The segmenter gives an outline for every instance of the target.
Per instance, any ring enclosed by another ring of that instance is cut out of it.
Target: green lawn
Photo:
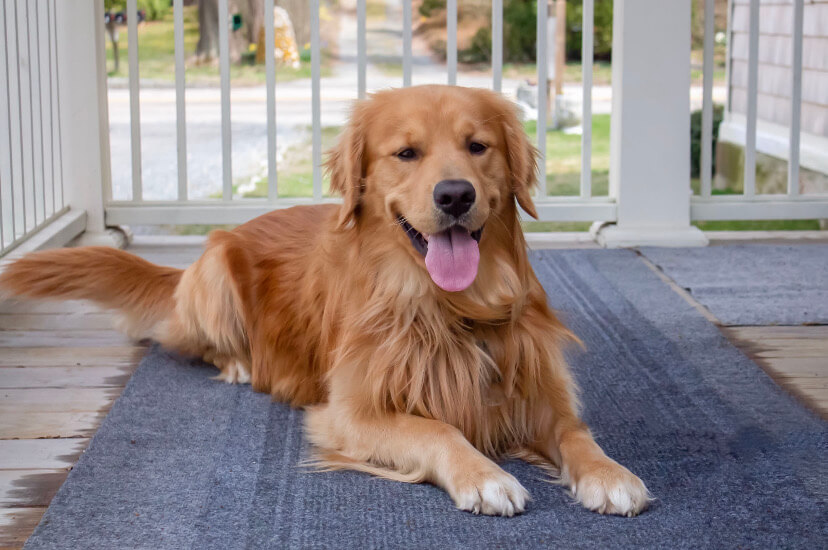
[[[142,79],[171,82],[175,80],[173,14],[171,10],[163,19],[141,24],[138,29],[139,41],[138,55],[140,75]],[[128,28],[124,26],[119,29],[120,66],[118,72],[114,72],[114,57],[111,43],[107,34],[106,41],[107,69],[110,77],[127,77],[129,72],[127,53],[129,38]],[[253,85],[265,83],[266,75],[264,65],[248,65],[232,64],[230,72],[233,85]],[[199,37],[196,6],[184,7],[184,39],[186,56],[188,60],[193,57]],[[216,66],[194,66],[188,61],[186,76],[188,85],[219,85],[219,72]],[[307,52],[302,52],[303,61],[300,68],[294,69],[289,67],[277,66],[276,73],[276,81],[283,81],[310,78],[311,70]],[[331,74],[330,63],[323,54],[322,65],[322,77]]]
[[[552,130],[547,132],[546,143],[546,166],[548,195],[557,196],[578,195],[580,191],[581,151],[581,135]],[[610,126],[610,115],[594,115],[592,123],[592,196],[604,196],[608,194]],[[532,143],[537,143],[536,121],[528,121],[524,125]]]
[[[313,177],[311,127],[307,127],[305,131],[306,138],[287,150],[277,172],[279,196],[288,198],[299,197],[311,197],[313,193]],[[322,150],[327,151],[335,145],[341,127],[323,127],[322,132]],[[255,188],[242,195],[248,198],[258,198],[267,197],[268,181],[265,177],[255,182]],[[329,186],[329,178],[323,174],[323,193],[327,195]]]
[[[503,67],[503,76],[506,78],[536,78],[537,72],[537,67],[535,63],[505,63]],[[593,61],[593,85],[607,85],[611,83],[611,63],[604,61]],[[582,65],[580,61],[569,61],[565,63],[564,78],[564,83],[582,83]]]
[[[503,67],[502,77],[514,79],[535,79],[537,74],[536,64],[532,63],[506,63]],[[598,85],[606,85],[611,83],[611,65],[607,62],[595,61],[593,67],[593,84]],[[566,62],[564,76],[566,83],[580,83],[582,79],[582,72],[581,63],[576,61]],[[402,63],[397,63],[384,62],[375,64],[386,76],[402,76]],[[490,71],[490,66],[486,64],[463,64],[459,70],[482,71]]]

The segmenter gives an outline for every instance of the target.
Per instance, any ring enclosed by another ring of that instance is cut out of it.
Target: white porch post
[[[690,76],[691,0],[615,0],[613,32],[610,194],[617,202],[617,223],[609,225],[594,224],[593,233],[599,244],[608,247],[637,246],[703,246],[708,242],[701,231],[690,224],[690,109],[689,98]]]
[[[56,2],[56,33],[59,70],[61,129],[61,141],[66,202],[72,210],[86,211],[86,230],[72,244],[122,246],[126,244],[126,233],[118,228],[105,227],[104,200],[111,181],[110,166],[103,1],[73,0]]]

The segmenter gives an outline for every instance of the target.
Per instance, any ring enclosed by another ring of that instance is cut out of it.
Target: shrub
[[[698,110],[691,113],[691,177],[696,178],[700,177],[700,157],[701,145],[702,123],[702,111]],[[712,175],[714,175],[716,170],[716,147],[718,139],[719,127],[723,119],[724,106],[720,105],[714,105],[713,110],[712,149]]]
[[[593,45],[594,57],[598,59],[609,60],[611,56],[612,42],[613,0],[595,0],[594,7],[594,40]],[[577,60],[581,59],[583,5],[582,0],[567,0],[566,23],[566,59]]]
[[[504,10],[503,14],[504,28],[503,50],[505,62],[530,62],[534,60],[536,55],[536,2],[532,0],[507,0],[504,4]],[[477,62],[487,62],[491,60],[491,25],[479,28],[472,40],[470,47],[460,52],[459,59],[464,62],[470,63]],[[426,0],[433,2],[441,2],[444,6],[444,0]]]
[[[536,45],[537,5],[536,0],[505,0],[503,9],[504,29],[504,62],[533,62],[536,57]],[[612,44],[612,0],[596,0],[594,10],[594,54],[596,59],[610,59]],[[567,59],[580,60],[581,56],[582,26],[582,0],[567,0],[567,31],[566,50]],[[478,29],[469,48],[460,52],[459,59],[465,62],[482,62],[491,60],[491,26]],[[446,0],[424,0],[419,10],[422,15],[428,17],[436,10],[445,9]]]
[[[171,2],[168,0],[137,0],[138,8],[145,10],[147,20],[153,21],[163,18],[171,9]]]
[[[137,0],[137,6],[139,10],[144,10],[146,15],[146,19],[151,21],[163,18],[172,8],[170,0]],[[126,0],[105,0],[105,10],[113,12],[126,11]]]
[[[460,61],[466,63],[474,63],[487,62],[491,61],[492,39],[491,31],[490,27],[480,27],[473,37],[469,48],[461,51],[458,56]]]
[[[439,10],[444,9],[446,4],[446,0],[423,0],[422,4],[420,5],[419,10],[420,14],[426,17],[430,17],[434,10]]]
[[[536,56],[536,2],[532,0],[507,0],[504,4],[504,61],[525,62],[534,61]]]

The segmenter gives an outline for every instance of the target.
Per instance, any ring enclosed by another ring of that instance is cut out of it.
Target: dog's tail
[[[116,309],[125,314],[127,325],[124,329],[133,336],[137,336],[171,315],[174,309],[174,292],[183,272],[179,269],[155,265],[136,256],[120,250],[104,247],[81,247],[49,250],[29,254],[7,266],[0,276],[0,293],[30,298],[67,300],[76,299],[90,300],[106,308]]]

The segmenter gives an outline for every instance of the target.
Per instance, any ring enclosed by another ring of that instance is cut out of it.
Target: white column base
[[[86,246],[101,246],[112,247],[122,249],[127,247],[132,241],[133,233],[126,228],[118,226],[116,227],[107,227],[103,232],[94,232],[86,231],[77,237],[67,245],[71,247]]]
[[[678,228],[674,227],[648,226],[619,227],[615,224],[610,224],[603,222],[594,222],[590,229],[590,233],[598,244],[605,248],[623,248],[644,246],[667,247],[694,247],[707,246],[709,242],[707,238],[701,230],[694,226],[690,226]]]

